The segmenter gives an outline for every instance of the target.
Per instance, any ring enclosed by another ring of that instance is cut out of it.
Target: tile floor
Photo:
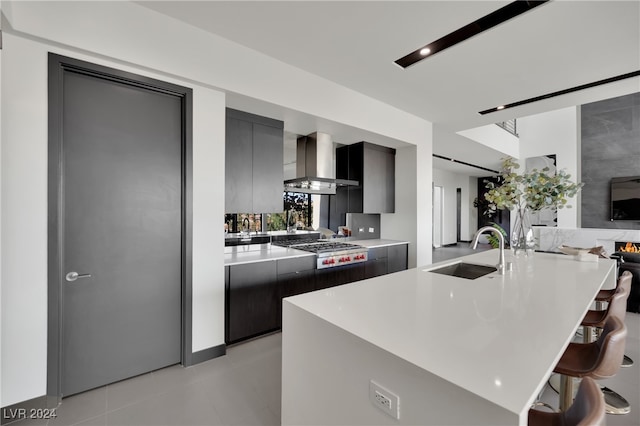
[[[280,425],[281,365],[281,334],[277,333],[228,348],[227,355],[187,368],[173,366],[65,399],[57,411],[58,417],[49,421],[21,421],[10,424],[14,426],[43,425],[132,425]],[[631,404],[632,410],[630,414],[622,416],[608,415],[606,421],[609,426],[623,426],[640,425],[640,314],[627,313],[628,336],[626,353],[636,362],[632,367],[620,369],[616,377],[600,382],[623,395]],[[559,397],[547,387],[542,394],[542,400],[557,407]]]
[[[480,251],[493,249],[489,244],[479,244],[476,250],[472,249],[469,243],[462,242],[458,242],[457,244],[432,249],[432,263],[443,261],[471,254]]]
[[[281,363],[281,333],[277,333],[228,348],[227,355],[187,368],[176,365],[64,399],[62,405],[57,408],[57,418],[49,420],[27,420],[11,423],[11,426],[97,425],[102,426],[129,425],[133,426],[180,425],[280,425]],[[632,367],[620,369],[616,377],[599,382],[624,396],[631,403],[631,413],[627,415],[608,415],[606,421],[609,426],[625,426],[640,425],[640,314],[627,313],[626,320],[628,331],[626,354],[636,362]],[[464,242],[456,246],[434,249],[434,262],[450,259],[474,252]],[[541,400],[557,407],[558,395],[547,386],[541,396]],[[491,249],[487,246],[478,249]]]

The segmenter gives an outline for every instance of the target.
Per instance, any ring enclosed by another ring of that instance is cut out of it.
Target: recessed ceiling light
[[[439,52],[449,48],[472,37],[526,12],[545,3],[550,0],[516,0],[467,25],[452,32],[427,45],[428,47],[423,47],[412,52],[395,61],[401,68],[406,68],[422,60],[427,56],[432,56]]]
[[[424,59],[474,36],[547,2],[549,0],[516,0],[499,9],[472,22],[446,35],[431,43],[427,44],[428,48],[424,47],[416,50],[393,62],[404,69]]]
[[[581,85],[566,89],[561,90],[546,94],[523,100],[480,111],[479,114],[483,115],[501,110],[535,102],[546,99],[590,88],[601,85],[618,81],[629,78],[640,76],[640,70],[616,76],[604,79],[594,82]]]

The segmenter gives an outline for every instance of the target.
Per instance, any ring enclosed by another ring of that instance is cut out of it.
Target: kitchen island
[[[453,260],[285,299],[283,304],[282,425],[319,424],[369,425],[374,424],[492,424],[526,424],[528,410],[569,342],[599,289],[615,287],[615,262],[601,258],[598,262],[579,262],[568,256],[538,252],[528,258],[507,258],[514,266],[502,276],[495,272],[473,280],[433,273],[428,270],[460,261],[494,266],[499,256],[495,249]],[[383,393],[399,396],[399,419],[375,406],[369,398],[371,380],[386,389]]]

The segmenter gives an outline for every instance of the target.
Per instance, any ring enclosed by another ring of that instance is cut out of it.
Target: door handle
[[[87,278],[91,277],[91,274],[79,274],[76,272],[68,272],[65,277],[67,281],[72,282],[80,278]]]

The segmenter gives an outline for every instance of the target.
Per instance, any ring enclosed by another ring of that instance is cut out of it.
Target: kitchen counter
[[[371,248],[375,248],[387,246],[401,245],[410,243],[407,241],[396,240],[384,239],[355,239],[352,237],[348,237],[343,241],[350,243],[360,245],[364,247]]]
[[[528,410],[575,332],[598,290],[615,287],[615,262],[603,258],[596,262],[579,262],[569,256],[536,252],[532,257],[514,259],[508,252],[505,260],[513,262],[513,269],[503,276],[494,273],[472,280],[433,273],[428,270],[460,261],[490,265],[498,261],[498,250],[492,250],[423,267],[285,299],[283,305],[283,371],[282,424],[526,424]],[[393,420],[367,400],[368,385],[371,379],[400,396],[401,420]]]
[[[289,248],[277,246],[268,243],[266,244],[240,245],[236,246],[225,247],[225,255],[224,264],[225,266],[265,261],[308,256],[315,256],[315,253]],[[408,242],[382,239],[359,240],[343,239],[339,240],[360,245],[370,248],[403,244],[408,244]]]
[[[244,245],[225,247],[225,252],[224,264],[225,266],[276,260],[288,258],[292,258],[310,256],[315,256],[315,253],[289,248],[274,246],[269,243],[263,244]]]

